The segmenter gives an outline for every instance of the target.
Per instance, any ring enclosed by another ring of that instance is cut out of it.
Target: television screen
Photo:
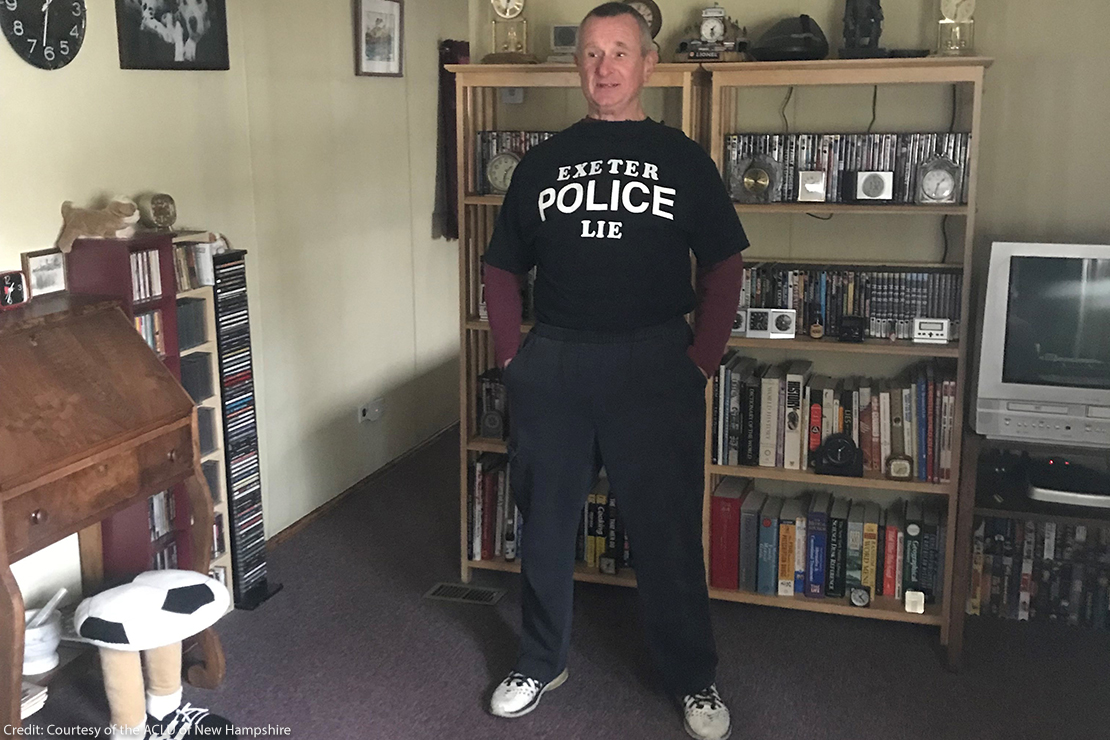
[[[1110,389],[1110,259],[1093,259],[1017,256],[1011,258],[1002,380],[1008,383]]]

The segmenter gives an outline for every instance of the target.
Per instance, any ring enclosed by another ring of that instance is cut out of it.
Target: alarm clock
[[[503,194],[507,192],[515,169],[521,158],[513,152],[502,152],[492,157],[486,167],[486,177],[491,188],[494,193]]]
[[[730,178],[731,194],[734,200],[744,203],[770,203],[777,192],[781,181],[782,166],[777,160],[766,155],[756,155],[754,156],[741,158],[732,169]]]
[[[783,309],[749,308],[746,312],[746,324],[744,335],[749,338],[778,339],[795,339],[796,325],[796,315],[794,309]]]
[[[747,324],[747,309],[738,309],[731,330],[731,334],[735,336],[745,336]]]
[[[915,318],[914,323],[912,341],[916,343],[945,344],[949,342],[951,328],[949,319]]]
[[[887,459],[885,473],[887,477],[893,480],[908,481],[913,479],[913,462],[912,458],[906,455],[892,454]]]
[[[863,454],[850,435],[839,433],[829,436],[818,450],[815,467],[815,473],[823,475],[832,475],[850,477],[863,477]]]
[[[863,317],[854,315],[845,315],[840,317],[839,324],[838,341],[859,343],[864,341],[864,334],[865,322]]]
[[[871,595],[868,588],[860,586],[852,586],[849,592],[849,601],[852,606],[861,607],[867,607],[871,601]]]
[[[480,429],[479,436],[486,438],[499,439],[504,438],[505,425],[503,415],[499,412],[495,410],[485,411],[480,420]]]
[[[893,197],[894,172],[890,171],[855,171],[849,173],[848,185],[850,198],[855,201],[891,201]]]
[[[0,310],[12,309],[29,301],[30,295],[26,278],[22,271],[10,271],[8,272],[0,272]]]
[[[960,173],[958,165],[946,157],[934,157],[919,166],[916,179],[915,200],[917,204],[956,204],[959,196]]]
[[[798,172],[798,180],[797,201],[802,202],[826,202],[826,173],[822,171],[806,171]]]

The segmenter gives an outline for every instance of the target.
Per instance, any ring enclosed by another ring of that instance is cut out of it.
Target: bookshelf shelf
[[[976,517],[987,517],[1013,519],[1032,520],[1040,522],[1056,522],[1068,525],[1075,525],[1091,527],[1104,527],[1110,525],[1110,510],[1103,517],[1093,516],[1085,517],[1066,514],[1057,514],[1043,511],[1023,510],[1021,508],[1003,509],[981,506],[976,506],[974,512]],[[1060,510],[1073,512],[1077,510],[1073,507],[1060,507]]]
[[[484,452],[507,453],[507,445],[505,441],[491,438],[471,437],[467,442],[467,449],[471,451],[480,452]]]
[[[214,340],[209,340],[205,342],[182,350],[180,355],[185,356],[199,352],[216,352],[216,344]]]
[[[761,339],[741,337],[731,337],[728,342],[729,347],[761,349],[776,349],[797,352],[831,352],[848,354],[888,355],[918,357],[939,357],[958,358],[960,353],[959,344],[941,345],[917,344],[904,340],[893,341],[878,339],[867,339],[860,343],[842,342],[828,338],[816,340],[808,337],[799,336],[792,340]]]
[[[577,563],[575,569],[575,580],[579,581],[609,585],[616,585],[630,587],[635,587],[636,583],[634,572],[630,569],[625,569],[615,576],[602,573],[595,568],[589,567],[582,563]],[[519,561],[489,560],[467,561],[471,568],[519,573],[520,569]]]
[[[899,215],[959,218],[962,235],[953,237],[952,261],[924,261],[930,254],[902,249],[891,220],[876,219],[875,226],[892,230],[888,260],[854,259],[850,248],[829,259],[746,256],[745,262],[796,266],[800,269],[871,267],[878,272],[923,272],[964,273],[953,293],[959,316],[969,318],[983,81],[990,58],[929,58],[919,59],[831,60],[804,62],[680,65],[660,65],[649,84],[682,88],[682,129],[706,148],[722,172],[726,136],[738,131],[739,92],[745,88],[857,85],[923,85],[956,87],[955,131],[968,135],[966,205],[922,206],[910,203],[873,205],[823,203],[735,204],[738,214],[840,214],[867,217]],[[493,338],[488,322],[479,318],[482,258],[496,222],[502,195],[479,195],[474,185],[477,133],[498,130],[496,88],[505,86],[577,88],[579,81],[574,69],[544,65],[514,66],[453,65],[446,68],[456,76],[457,127],[460,305],[460,498],[461,579],[468,582],[473,568],[517,572],[517,563],[469,560],[467,523],[471,465],[481,453],[506,453],[505,441],[478,437],[476,406],[481,374],[494,366]],[[790,341],[732,337],[728,346],[753,350],[782,350],[799,359],[818,355],[833,365],[855,355],[861,360],[857,375],[871,359],[881,356],[919,360],[943,358],[956,381],[951,469],[953,481],[942,484],[888,480],[876,472],[862,478],[820,476],[808,471],[712,464],[712,415],[707,413],[702,544],[708,561],[712,484],[725,475],[794,482],[831,489],[848,488],[945,498],[948,511],[941,514],[948,535],[943,556],[942,591],[923,615],[909,614],[894,598],[878,597],[869,609],[852,608],[844,600],[779,597],[711,589],[711,598],[747,603],[926,625],[940,628],[940,643],[948,645],[954,605],[950,597],[958,526],[957,492],[962,498],[960,459],[969,340],[936,346],[872,338],[862,343],[841,343],[832,338],[817,340],[802,336]],[[581,566],[575,570],[575,579],[632,586],[634,577],[611,577]],[[706,392],[707,412],[714,401],[711,383]],[[961,334],[971,338],[974,327],[965,321]],[[866,245],[855,251],[864,256]]]
[[[875,473],[867,472],[863,478],[821,475],[805,470],[797,470],[767,467],[710,465],[707,472],[717,475],[744,477],[755,479],[797,482],[819,486],[831,486],[872,489],[943,496],[952,496],[955,491],[954,483],[936,484],[923,482],[890,480]]]
[[[802,595],[786,596],[774,596],[749,592],[710,588],[710,597],[716,599],[751,604],[841,615],[929,625],[941,625],[943,609],[940,604],[927,604],[925,612],[920,614],[906,612],[900,600],[889,597],[876,597],[867,608],[852,607],[846,598],[809,598]]]
[[[837,214],[896,215],[967,216],[969,207],[960,205],[944,206],[935,206],[908,204],[865,205],[840,203],[807,202],[803,203],[735,204],[737,212],[743,214],[753,213],[788,214]]]

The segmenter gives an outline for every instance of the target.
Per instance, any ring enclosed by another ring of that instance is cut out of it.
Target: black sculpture
[[[879,0],[846,0],[844,19],[844,46],[840,51],[841,58],[866,58],[887,56],[887,50],[879,48],[879,40],[882,30],[883,14]]]

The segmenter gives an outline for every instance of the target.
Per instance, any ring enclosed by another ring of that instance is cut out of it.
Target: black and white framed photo
[[[120,62],[121,69],[176,70],[229,70],[226,5],[226,0],[116,0],[116,12]]]
[[[56,249],[47,249],[23,253],[21,256],[23,271],[26,276],[30,286],[30,292],[32,296],[38,296],[66,290],[66,276],[64,255]]]
[[[356,75],[402,77],[403,37],[403,10],[401,0],[355,0],[355,27]]]

